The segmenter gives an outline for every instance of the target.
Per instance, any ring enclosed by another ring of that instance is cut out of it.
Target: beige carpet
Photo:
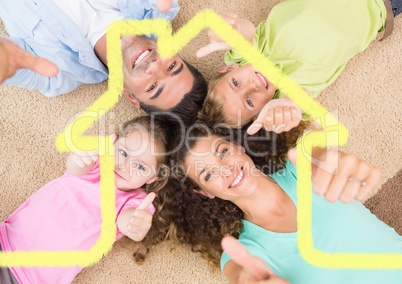
[[[353,59],[338,80],[320,96],[320,102],[330,111],[336,112],[339,118],[350,130],[349,144],[343,149],[353,151],[372,162],[382,170],[382,180],[376,191],[382,187],[381,191],[367,202],[368,206],[387,222],[397,228],[402,234],[401,200],[400,185],[402,181],[401,167],[402,161],[402,124],[401,117],[402,101],[401,97],[402,89],[401,81],[402,69],[402,16],[396,19],[396,30],[390,38],[383,42],[376,41],[364,52]],[[66,154],[59,154],[56,150],[54,142],[56,136],[77,114],[94,101],[107,89],[107,82],[101,84],[83,86],[69,94],[49,99],[38,93],[13,87],[0,87],[0,151],[1,155],[0,170],[0,196],[1,200],[0,219],[3,220],[45,183],[61,175],[64,171]],[[113,250],[99,263],[83,271],[73,283],[79,284],[86,283],[223,283],[224,279],[217,273],[213,273],[206,262],[187,248],[174,246],[166,242],[154,248],[143,266],[135,265],[131,257],[135,247],[134,243],[125,239],[116,243]],[[255,24],[264,19],[271,7],[280,1],[248,0],[219,1],[215,0],[187,1],[181,0],[182,10],[173,25],[176,29],[191,18],[197,11],[207,8],[218,10],[230,9],[237,12],[240,16],[250,18]],[[106,115],[90,132],[103,135],[114,131],[118,125],[138,113],[122,98],[117,106]],[[205,32],[183,50],[182,55],[198,67],[210,78],[220,62],[220,55],[211,56],[204,60],[197,60],[194,56],[197,47],[206,42]],[[0,25],[1,33],[6,34]]]

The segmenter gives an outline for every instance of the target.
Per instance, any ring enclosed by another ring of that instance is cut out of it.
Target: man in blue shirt
[[[20,69],[3,83],[37,90],[49,97],[70,92],[80,85],[102,82],[108,78],[106,43],[106,34],[96,40],[96,44],[92,45],[84,33],[79,21],[86,22],[85,15],[79,15],[77,23],[70,15],[80,10],[72,7],[73,12],[65,11],[63,1],[57,0],[16,0],[12,1],[0,0],[0,15],[10,36],[8,39],[30,53],[49,60],[57,65],[59,71],[56,77],[43,76],[28,69]],[[161,59],[157,53],[156,40],[142,36],[124,36],[122,40],[123,63],[125,94],[132,104],[138,108],[143,108],[146,112],[157,111],[170,111],[184,117],[193,115],[201,106],[207,90],[206,82],[200,72],[177,55],[169,59]],[[91,5],[115,5],[112,9],[117,10],[123,19],[141,19],[164,18],[171,21],[177,14],[180,9],[177,0],[173,1],[172,5],[167,12],[161,12],[156,7],[156,0],[117,0],[113,1],[91,0],[85,0]]]

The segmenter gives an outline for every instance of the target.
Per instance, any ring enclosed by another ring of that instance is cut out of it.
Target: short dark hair
[[[181,123],[176,119],[180,119],[185,125],[189,125],[193,123],[196,118],[198,112],[202,107],[205,98],[208,91],[208,85],[204,77],[199,70],[183,59],[184,62],[190,71],[194,78],[194,81],[191,90],[183,96],[182,100],[175,106],[166,111],[164,111],[154,106],[146,104],[138,100],[141,108],[147,113],[149,114],[157,112],[159,116],[163,116],[163,113],[166,113],[165,118],[170,121],[176,123]],[[169,115],[169,113],[175,114],[173,116]]]

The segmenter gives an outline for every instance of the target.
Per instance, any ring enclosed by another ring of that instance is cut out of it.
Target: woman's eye
[[[233,77],[232,81],[234,86],[236,87],[240,87],[240,83],[235,79]]]
[[[246,99],[247,104],[251,106],[251,107],[255,107],[254,106],[250,98],[248,96]]]
[[[224,156],[226,156],[226,155],[228,151],[228,149],[223,149],[220,156],[221,156],[222,159]]]
[[[168,67],[168,71],[171,71],[176,65],[176,61],[174,62]]]
[[[156,81],[153,85],[151,85],[147,91],[147,92],[151,92],[154,88],[155,90],[156,85]]]
[[[212,175],[209,171],[205,176],[204,179],[206,181],[208,181]]]
[[[122,156],[126,158],[128,156],[126,152],[123,150],[119,150],[119,152]]]

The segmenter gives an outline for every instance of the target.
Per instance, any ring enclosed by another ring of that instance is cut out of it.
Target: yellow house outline
[[[229,25],[217,14],[209,9],[198,13],[184,26],[172,36],[172,28],[170,23],[163,19],[143,20],[124,20],[114,22],[107,32],[107,54],[109,65],[109,88],[104,94],[83,112],[56,137],[56,146],[60,152],[68,152],[98,149],[100,156],[101,179],[100,184],[101,213],[103,220],[101,227],[101,235],[93,247],[87,251],[26,251],[0,252],[0,266],[24,266],[28,267],[37,266],[51,267],[56,266],[88,266],[97,262],[111,250],[116,235],[115,216],[114,154],[112,142],[109,137],[99,136],[82,136],[90,127],[117,103],[123,89],[122,55],[120,45],[120,36],[125,35],[155,34],[158,38],[158,49],[161,56],[167,58],[171,57],[177,53],[205,28],[210,28],[238,52],[259,71],[269,78],[272,82],[277,82],[276,87],[285,93],[307,113],[322,126],[322,131],[306,133],[300,140],[297,148],[298,156],[297,172],[298,176],[297,187],[298,209],[297,215],[298,231],[298,246],[301,254],[304,259],[314,265],[327,268],[338,269],[342,268],[363,269],[402,269],[402,254],[360,253],[326,253],[315,249],[313,245],[312,230],[311,150],[313,146],[323,146],[342,145],[346,144],[348,137],[348,130],[330,113],[323,107],[311,98],[294,82],[281,72],[266,58]]]

